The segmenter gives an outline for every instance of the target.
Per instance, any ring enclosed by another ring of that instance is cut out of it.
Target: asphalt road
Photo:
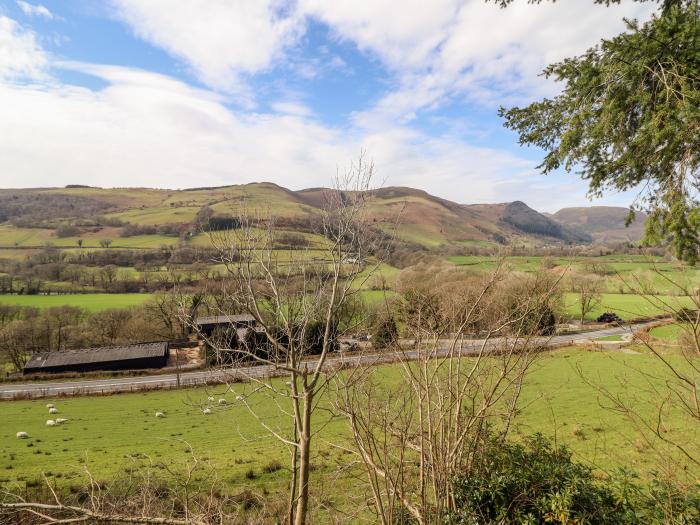
[[[0,385],[0,399],[7,400],[26,398],[37,398],[67,395],[84,395],[159,389],[170,389],[178,387],[178,375],[172,373],[155,375],[87,380],[24,383],[9,383]],[[193,386],[219,382],[236,378],[243,379],[250,377],[260,378],[275,374],[273,366],[262,365],[257,366],[186,372],[180,373],[179,386]],[[367,365],[391,362],[401,357],[417,358],[418,350],[408,350],[403,352],[377,354],[353,353],[332,354],[327,360],[327,366],[361,363]],[[540,340],[541,344],[551,347],[556,347],[608,336],[630,334],[633,328],[629,326],[622,326],[592,331],[571,335],[562,335]],[[462,345],[462,354],[467,355],[475,353],[483,345],[483,340],[469,340]],[[442,348],[438,350],[438,354],[445,355],[449,341],[444,341]],[[633,325],[635,331],[644,328],[652,323]],[[499,340],[495,340],[488,346],[492,348],[499,344]]]

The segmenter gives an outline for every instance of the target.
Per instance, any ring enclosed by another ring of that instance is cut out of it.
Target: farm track
[[[178,373],[148,376],[57,382],[0,385],[0,399],[5,400],[80,395],[106,395],[114,393],[199,386],[230,381],[243,381],[253,378],[260,378],[285,374],[268,365],[255,366],[188,372]],[[572,345],[603,337],[628,334],[655,325],[659,321],[645,323],[629,326],[614,327],[574,334],[561,335],[537,339],[538,344],[550,348]],[[418,357],[418,350],[411,349],[380,354],[333,354],[326,360],[326,367],[387,364],[403,359],[414,359]],[[461,347],[461,356],[475,356],[484,344],[485,340],[465,340]],[[436,357],[448,355],[450,340],[442,340],[435,354]],[[494,339],[486,344],[484,352],[491,353],[503,341],[499,339]]]

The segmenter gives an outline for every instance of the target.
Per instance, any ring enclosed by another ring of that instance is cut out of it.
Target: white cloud
[[[26,16],[36,16],[45,18],[53,20],[54,16],[48,8],[40,4],[35,5],[22,0],[17,0],[17,4]]]
[[[3,187],[57,186],[78,182],[104,186],[128,186],[185,187],[232,184],[256,181],[271,181],[294,189],[328,184],[338,165],[342,166],[364,149],[375,161],[380,177],[391,185],[412,185],[457,201],[491,201],[497,198],[492,185],[528,168],[528,163],[507,152],[473,146],[445,138],[432,138],[400,126],[367,135],[352,129],[332,129],[299,114],[237,113],[224,106],[219,94],[194,88],[166,76],[122,67],[70,63],[59,65],[101,77],[108,85],[99,91],[68,85],[52,84],[48,86],[0,84],[0,170]]]
[[[5,16],[0,15],[0,80],[5,79],[19,80],[24,79],[35,80],[45,78],[45,70],[48,64],[48,58],[38,42],[36,34],[30,30],[24,28],[15,21]]]
[[[131,27],[137,36],[165,50],[187,63],[202,82],[216,89],[245,94],[245,85],[240,75],[260,72],[269,67],[275,57],[281,56],[283,49],[295,41],[303,33],[303,18],[291,7],[286,6],[279,0],[179,0],[176,7],[171,0],[112,0],[117,16]]]
[[[303,117],[308,117],[312,115],[311,109],[307,106],[301,103],[294,101],[282,101],[271,104],[271,106],[274,111],[278,113],[298,116]]]
[[[434,31],[442,31],[441,38],[429,32],[423,35],[424,42],[436,42],[421,62],[414,60],[415,53],[410,46],[388,45],[397,51],[390,55],[389,64],[398,70],[398,87],[386,95],[374,106],[356,115],[357,124],[370,126],[386,120],[411,120],[417,111],[439,105],[448,97],[460,97],[491,105],[504,104],[554,92],[553,84],[537,76],[547,64],[583,52],[601,39],[621,32],[624,28],[623,17],[645,19],[658,7],[638,3],[605,7],[592,5],[590,0],[581,0],[533,5],[523,1],[514,3],[505,10],[493,4],[484,4],[483,0],[461,1],[456,15],[448,26],[435,26]],[[364,21],[374,28],[370,35],[380,31],[382,26],[391,22],[375,12]],[[375,48],[371,38],[365,43],[381,57],[387,57],[381,47]],[[415,15],[419,19],[424,14],[416,10]],[[425,27],[432,27],[429,21]]]

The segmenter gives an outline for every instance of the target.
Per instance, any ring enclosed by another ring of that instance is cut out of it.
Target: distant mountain
[[[534,210],[521,201],[516,201],[506,205],[502,218],[502,220],[526,233],[555,238],[559,239],[566,242],[577,243],[589,243],[593,240],[589,234],[577,228],[565,225]]]
[[[629,209],[624,207],[594,206],[592,207],[574,207],[561,209],[551,216],[556,220],[567,226],[576,228],[589,234],[595,242],[605,243],[629,241],[636,242],[642,238],[644,231],[644,224],[648,215],[642,212],[637,212],[635,221],[628,227],[625,226],[625,221],[629,213]]]
[[[94,246],[103,238],[118,239],[113,246],[129,246],[139,242],[143,246],[176,243],[183,232],[192,232],[198,217],[205,215],[223,220],[238,213],[243,205],[259,219],[275,215],[279,227],[287,231],[311,234],[322,207],[334,190],[315,188],[293,191],[275,184],[262,182],[242,185],[171,190],[140,188],[107,189],[88,187],[0,190],[0,247],[39,247],[49,243],[59,246],[74,246],[78,239],[84,240],[84,246]],[[405,187],[386,187],[373,192],[368,211],[370,219],[376,228],[395,234],[398,239],[429,248],[453,245],[528,243],[540,244],[561,243],[578,244],[591,242],[591,237],[583,228],[537,212],[522,202],[494,204],[464,205],[434,196],[422,190]],[[207,240],[190,238],[193,243]]]

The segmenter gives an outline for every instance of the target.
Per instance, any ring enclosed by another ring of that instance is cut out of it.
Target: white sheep
[[[54,420],[50,419],[46,421],[46,426],[55,426],[56,422]]]
[[[165,416],[164,412],[158,411],[155,413],[155,417],[160,418],[164,418]]]
[[[47,409],[55,408],[55,405],[50,403],[45,405]]]
[[[211,414],[211,412],[212,412],[210,408],[206,408],[201,412],[206,415]]]
[[[16,433],[16,437],[20,439],[25,439],[29,438],[29,436],[27,432],[21,431]]]
[[[226,399],[222,398],[221,397],[218,401],[218,404],[221,405],[225,405],[227,403]]]
[[[209,402],[213,402],[214,401],[214,397],[212,396],[208,396],[208,398],[207,398]]]
[[[61,424],[68,421],[68,419],[62,418],[57,418],[55,421],[56,424]]]
[[[52,414],[56,414],[58,413],[58,409],[54,408],[49,408],[49,413]]]

